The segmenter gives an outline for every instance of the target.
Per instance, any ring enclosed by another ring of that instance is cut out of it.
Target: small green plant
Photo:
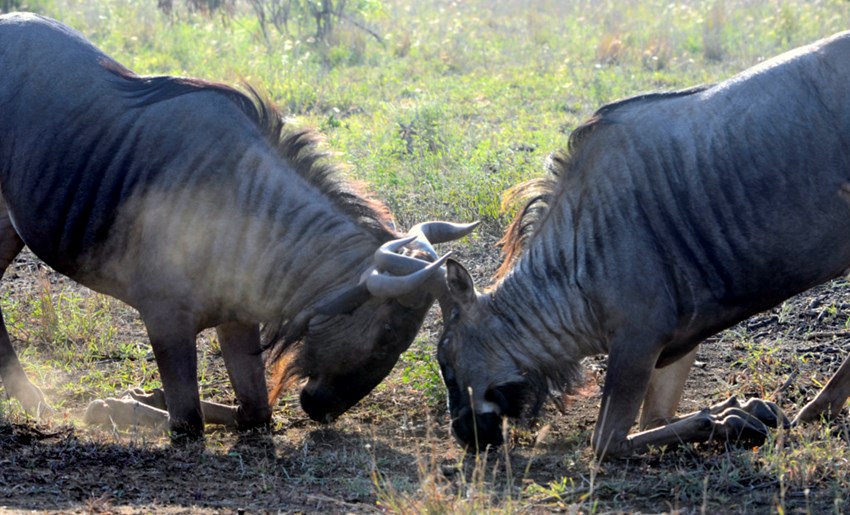
[[[769,345],[756,343],[747,339],[743,344],[746,351],[745,355],[737,364],[742,368],[742,372],[737,375],[737,383],[734,388],[741,392],[748,392],[762,399],[771,400],[781,389],[788,375],[800,367],[800,363],[790,363],[779,357],[779,349],[782,341],[773,342]]]
[[[411,349],[402,355],[400,362],[397,366],[401,368],[400,380],[402,384],[425,394],[426,398],[431,405],[443,405],[446,401],[446,396],[442,378],[432,350],[420,345],[414,344]]]

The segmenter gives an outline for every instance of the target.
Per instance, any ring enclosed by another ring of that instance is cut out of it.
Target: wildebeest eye
[[[519,418],[521,415],[525,398],[526,398],[527,386],[524,382],[514,382],[501,385],[488,389],[485,395],[485,399],[496,404],[499,408],[501,415],[513,418]]]

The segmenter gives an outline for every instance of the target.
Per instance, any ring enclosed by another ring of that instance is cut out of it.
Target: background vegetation
[[[318,40],[316,26],[306,6],[323,2],[293,2],[288,31],[263,30],[251,4],[283,4],[269,0],[231,4],[228,12],[186,8],[201,1],[177,3],[169,16],[157,9],[152,0],[7,0],[24,8],[31,7],[79,29],[96,44],[138,73],[191,75],[232,83],[244,80],[261,87],[288,113],[323,129],[332,144],[355,168],[355,174],[373,186],[405,223],[433,216],[483,220],[491,232],[499,232],[506,219],[500,208],[500,195],[507,187],[540,173],[543,156],[564,144],[569,131],[602,104],[645,91],[676,88],[722,79],[774,54],[846,28],[850,6],[846,1],[693,0],[686,2],[624,0],[439,1],[417,2],[402,0],[348,2],[347,19],[335,19],[334,30]],[[351,18],[371,32],[347,22]]]
[[[323,130],[332,148],[351,164],[351,175],[366,182],[388,203],[403,227],[428,218],[483,220],[482,228],[460,251],[470,261],[484,259],[478,275],[491,271],[495,253],[489,248],[513,214],[501,204],[501,193],[512,185],[540,174],[546,154],[565,145],[570,131],[602,104],[646,91],[679,88],[723,79],[770,56],[850,27],[850,2],[839,0],[664,0],[467,0],[367,0],[344,2],[237,0],[175,2],[127,0],[1,0],[0,9],[31,9],[77,28],[101,48],[138,73],[190,75],[229,83],[246,81],[264,90],[287,114]],[[389,481],[375,475],[364,481],[381,507],[401,511],[470,512],[497,507],[510,511],[538,507],[575,510],[630,509],[648,504],[616,504],[623,487],[645,497],[653,495],[645,476],[670,495],[661,507],[719,508],[739,491],[728,484],[773,485],[770,510],[807,509],[808,498],[796,504],[784,496],[787,487],[801,493],[813,484],[839,512],[843,502],[836,492],[847,488],[845,441],[826,438],[834,447],[803,446],[790,453],[771,451],[697,463],[685,453],[663,461],[667,475],[644,472],[594,483],[599,469],[588,463],[586,433],[558,438],[577,438],[560,461],[579,472],[541,480],[498,482],[489,475],[497,466],[468,463],[475,472],[447,491],[438,480],[440,465],[423,458],[416,476]],[[50,386],[51,400],[69,409],[132,386],[152,387],[158,380],[141,325],[121,304],[71,286],[28,257],[16,270],[38,278],[23,291],[6,291],[0,301],[10,329],[36,383]],[[418,391],[429,412],[440,413],[445,400],[433,360],[433,328],[426,330],[378,393]],[[755,391],[770,391],[786,368],[768,350],[749,348],[740,366],[749,372]],[[218,365],[202,370],[202,386],[206,397],[227,397],[228,387]],[[535,435],[520,437],[529,467],[534,467]],[[206,334],[199,348],[204,358],[217,356],[215,339]],[[752,343],[728,334],[723,337],[743,347]],[[292,406],[284,408],[283,418],[295,416]],[[6,414],[20,417],[11,405]]]

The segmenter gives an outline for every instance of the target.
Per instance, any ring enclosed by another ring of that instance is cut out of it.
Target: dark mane
[[[547,172],[543,177],[533,179],[510,188],[505,194],[502,203],[504,209],[511,204],[522,200],[526,202],[497,244],[501,247],[502,262],[494,277],[495,282],[501,280],[512,268],[536,230],[541,220],[546,216],[560,177],[569,166],[570,160],[569,156],[562,151],[556,151],[548,156],[545,165]]]
[[[686,96],[701,92],[710,86],[703,85],[685,89],[667,92],[654,92],[631,97],[604,105],[595,112],[592,117],[578,127],[570,134],[567,153],[561,150],[548,155],[545,167],[547,172],[544,176],[520,184],[509,189],[503,199],[503,209],[515,202],[524,200],[525,204],[512,222],[499,242],[502,254],[502,262],[494,277],[495,282],[501,280],[513,267],[548,212],[559,183],[575,165],[573,156],[587,138],[600,127],[613,122],[615,111],[638,104]]]
[[[351,218],[382,242],[393,232],[394,225],[388,207],[372,196],[360,183],[350,179],[342,165],[331,160],[332,153],[323,147],[324,140],[318,132],[309,128],[293,128],[275,106],[249,85],[245,85],[246,93],[227,85],[194,78],[167,76],[139,76],[114,62],[104,62],[104,67],[121,79],[115,82],[115,87],[129,98],[137,100],[136,107],[142,107],[189,94],[206,91],[212,91],[222,95],[238,107],[257,127],[264,136],[296,173],[317,189],[343,213]]]
[[[618,109],[629,107],[634,104],[650,102],[675,98],[692,95],[708,89],[712,85],[709,84],[705,85],[699,85],[678,90],[658,92],[650,92],[637,95],[612,102],[601,107],[595,112],[591,119],[599,118],[603,118]]]

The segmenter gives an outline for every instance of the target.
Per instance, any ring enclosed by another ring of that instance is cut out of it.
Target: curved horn
[[[399,249],[412,242],[417,238],[417,235],[407,235],[404,237],[388,241],[379,247],[375,252],[376,259],[380,254],[388,252],[394,253],[398,251]]]
[[[380,272],[387,272],[394,275],[406,275],[414,273],[428,266],[429,262],[427,261],[396,253],[398,249],[414,241],[418,237],[414,235],[388,242],[383,245],[375,252],[374,257],[375,268]]]
[[[441,267],[452,253],[449,253],[438,259],[431,243],[441,243],[454,240],[469,234],[480,223],[461,224],[438,221],[430,221],[417,224],[410,229],[406,236],[389,241],[380,246],[374,253],[374,264],[358,285],[317,306],[309,313],[301,314],[291,325],[287,339],[301,337],[305,331],[310,318],[318,314],[331,316],[350,313],[373,296],[384,298],[399,298],[426,291],[432,293],[434,284],[443,284],[445,274]],[[433,263],[397,253],[402,247],[413,243],[436,259]],[[437,282],[432,282],[436,275]]]
[[[397,298],[412,293],[427,283],[434,275],[441,272],[441,267],[452,253],[448,253],[436,261],[413,273],[402,276],[393,276],[381,273],[375,269],[366,279],[366,285],[370,293],[376,297],[387,298]]]
[[[411,227],[407,234],[416,236],[416,240],[410,246],[426,253],[434,260],[438,259],[438,254],[434,249],[433,244],[442,243],[458,239],[468,234],[477,226],[479,222],[475,222],[470,224],[462,224],[440,221],[429,221],[422,222]]]
[[[432,244],[438,244],[456,240],[471,233],[480,222],[478,221],[467,224],[463,224],[441,221],[427,221],[415,225],[407,232],[410,234],[422,235]]]

